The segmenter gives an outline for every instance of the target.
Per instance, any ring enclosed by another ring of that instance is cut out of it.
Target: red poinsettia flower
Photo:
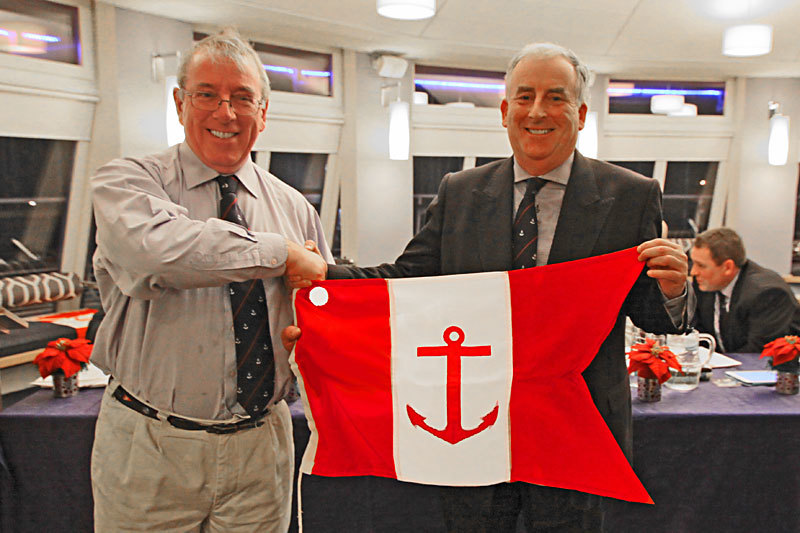
[[[92,350],[92,346],[91,342],[85,339],[74,339],[60,338],[56,340],[49,342],[46,348],[34,359],[34,363],[38,365],[40,375],[44,378],[58,371],[62,371],[66,377],[70,377],[79,371],[88,362]]]
[[[797,359],[800,354],[800,337],[790,335],[788,336],[780,337],[766,344],[761,354],[760,358],[768,357],[772,357],[772,367],[777,366],[790,361]]]
[[[680,372],[683,370],[676,358],[675,354],[671,352],[668,346],[660,346],[657,340],[653,339],[646,339],[644,343],[633,345],[628,353],[629,359],[628,373],[638,372],[641,377],[658,379],[660,384],[666,381],[671,377],[669,370],[670,366]]]

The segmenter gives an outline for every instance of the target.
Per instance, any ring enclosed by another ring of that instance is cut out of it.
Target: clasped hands
[[[287,284],[292,288],[301,288],[310,286],[313,280],[325,280],[327,273],[327,263],[323,258],[315,242],[311,240],[307,240],[302,246],[292,241],[287,240],[288,248],[288,254],[286,262],[286,269],[284,274]]]

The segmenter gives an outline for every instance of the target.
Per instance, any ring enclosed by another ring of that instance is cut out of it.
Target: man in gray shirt
[[[288,266],[302,270],[311,280],[324,277],[325,261],[332,261],[316,212],[302,195],[250,161],[250,150],[264,126],[270,86],[256,52],[231,29],[198,42],[182,62],[174,98],[187,141],[150,157],[118,159],[99,169],[91,182],[97,229],[97,251],[93,260],[106,316],[97,333],[92,362],[113,376],[102,402],[91,460],[96,531],[285,531],[289,525],[293,459],[291,420],[284,398],[290,382],[287,353],[279,341],[279,332],[292,321],[290,294],[281,277]],[[295,243],[318,241],[322,257]]]

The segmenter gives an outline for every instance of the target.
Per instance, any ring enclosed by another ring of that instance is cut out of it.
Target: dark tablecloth
[[[634,426],[634,468],[655,502],[655,506],[609,501],[605,529],[610,532],[800,532],[800,470],[796,453],[800,444],[800,396],[780,396],[770,387],[721,388],[704,381],[697,390],[685,393],[664,389],[662,402],[647,405],[633,398]],[[89,463],[94,427],[102,390],[82,390],[76,398],[55,400],[48,390],[40,391],[0,413],[0,444],[8,466],[0,468],[0,524],[3,532],[92,531],[92,503],[89,478]],[[372,477],[338,478],[302,476],[302,495],[305,531],[443,531],[437,488]],[[297,464],[310,434],[299,406],[292,406]],[[764,368],[754,355],[734,355],[745,363],[741,368]]]

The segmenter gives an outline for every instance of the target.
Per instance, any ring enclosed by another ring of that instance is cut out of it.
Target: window
[[[415,70],[415,92],[427,94],[427,104],[463,105],[467,107],[486,107],[499,108],[505,92],[504,79],[504,73],[500,72],[416,65]]]
[[[655,161],[609,161],[613,164],[634,171],[644,176],[652,178],[654,175]]]
[[[505,158],[491,157],[477,157],[475,166],[477,167]]]
[[[259,56],[267,73],[272,90],[279,91],[332,97],[332,55],[257,42],[252,42],[253,47]],[[199,41],[208,35],[203,33],[194,33],[194,40]]]
[[[78,23],[78,8],[59,4],[43,0],[4,0],[0,5],[0,51],[10,54],[34,58],[45,59],[73,64],[81,64],[81,47]]]
[[[686,104],[693,104],[697,106],[697,115],[722,115],[724,110],[725,88],[725,82],[693,82],[646,80],[610,80],[607,90],[609,105],[609,114],[652,114],[650,110],[650,100],[653,95],[668,94],[682,95]]]
[[[716,180],[718,166],[718,162],[668,162],[664,184],[663,203],[664,220],[668,225],[670,238],[692,238],[697,234],[707,229],[710,209]]]
[[[414,208],[414,235],[418,232],[424,223],[426,209],[437,193],[442,178],[448,173],[463,170],[463,157],[442,157],[414,156],[413,161],[413,186],[414,192],[413,196]]]
[[[304,153],[272,152],[270,158],[269,172],[273,174],[286,183],[301,192],[319,213],[321,210],[322,198],[328,154]],[[340,210],[337,205],[337,216],[333,242],[330,243],[334,257],[340,257]],[[334,200],[339,203],[338,194]]]
[[[21,275],[40,272],[58,271],[60,267],[69,192],[76,143],[72,141],[62,141],[0,137],[0,160],[3,166],[0,179],[0,276]]]
[[[302,193],[315,208],[320,211],[327,158],[327,154],[292,153],[284,152],[271,152],[269,172],[273,174]]]
[[[796,196],[796,207],[793,244],[792,253],[792,262],[791,273],[794,275],[800,275],[800,180],[798,180],[798,188]]]

